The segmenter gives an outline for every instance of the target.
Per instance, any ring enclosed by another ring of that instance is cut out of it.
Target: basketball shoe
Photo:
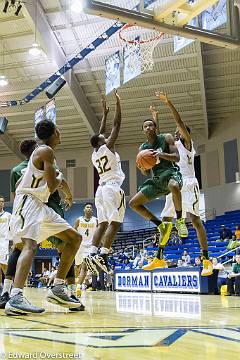
[[[203,276],[209,276],[213,274],[213,266],[210,260],[204,259],[203,262],[203,268],[201,274]]]
[[[5,307],[5,314],[11,316],[12,316],[36,313],[41,313],[45,311],[45,309],[33,305],[24,297],[22,293],[19,293],[14,296],[10,298]]]
[[[7,302],[9,301],[10,297],[8,292],[5,292],[5,293],[1,295],[0,300],[0,309],[4,309]]]
[[[52,288],[48,290],[47,299],[48,302],[59,305],[64,307],[71,308],[76,308],[80,306],[80,301],[76,301],[76,300],[71,298],[71,296],[69,296],[66,288],[64,284],[58,284],[60,285],[55,285],[51,287]]]
[[[88,255],[84,260],[84,262],[86,265],[89,272],[93,275],[98,275],[97,267],[95,262],[94,259],[95,255]]]
[[[162,222],[157,228],[160,234],[159,244],[163,246],[165,246],[167,243],[170,237],[172,228],[172,223],[170,222]]]
[[[176,220],[176,227],[179,237],[184,238],[188,237],[188,231],[187,227],[185,223],[185,219],[183,218],[181,218]]]
[[[166,266],[166,261],[162,259],[161,260],[157,258],[154,258],[152,262],[142,267],[143,270],[153,270],[159,268],[165,268]]]
[[[108,258],[107,254],[102,254],[98,255],[95,255],[93,259],[93,260],[98,267],[106,273],[108,274],[110,270],[109,269],[108,262]]]
[[[81,303],[80,299],[78,299],[75,295],[71,295],[70,298],[77,303],[81,305],[80,306],[76,308],[69,308],[69,310],[73,312],[76,311],[85,311],[85,306]]]

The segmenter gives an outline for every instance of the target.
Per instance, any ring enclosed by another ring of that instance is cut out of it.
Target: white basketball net
[[[142,73],[152,71],[154,66],[153,53],[155,48],[158,44],[162,38],[164,34],[153,30],[144,29],[137,26],[127,24],[120,30],[119,35],[120,39],[125,42],[128,46],[129,55],[134,58],[134,55],[140,46],[141,65],[141,69]],[[140,37],[140,40],[137,40],[136,37]]]

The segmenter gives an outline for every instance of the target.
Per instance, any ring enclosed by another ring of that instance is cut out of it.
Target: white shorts
[[[26,238],[31,239],[39,243],[51,236],[55,235],[68,229],[73,228],[52,209],[43,203],[35,197],[30,195],[17,194],[14,201],[13,212],[10,222],[10,232],[9,237],[12,237],[15,244],[20,243],[22,238]]]
[[[0,239],[0,264],[2,264],[7,265],[8,263],[9,249],[9,245],[8,241]]]
[[[75,263],[76,265],[80,265],[87,256],[90,255],[91,246],[87,246],[81,245],[80,246],[76,254],[75,259]]]
[[[97,212],[98,223],[106,222],[110,223],[113,222],[117,222],[122,223],[124,218],[126,205],[125,200],[125,196],[124,192],[119,185],[108,184],[99,186],[95,195],[95,204]]]
[[[188,213],[192,214],[196,216],[200,216],[199,209],[199,205],[200,193],[199,186],[198,182],[196,178],[186,178],[184,179],[183,180],[183,185],[181,190],[182,198],[182,203],[183,217],[186,218],[186,214]],[[165,206],[161,214],[161,217],[172,217],[172,218],[176,217],[176,215],[171,193],[166,196],[166,199]]]

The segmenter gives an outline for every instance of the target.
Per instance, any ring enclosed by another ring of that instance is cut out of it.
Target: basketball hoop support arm
[[[104,18],[113,19],[120,21],[124,23],[128,23],[133,24],[140,27],[157,30],[157,31],[180,36],[188,38],[195,40],[199,40],[202,42],[218,46],[227,48],[232,49],[240,48],[240,41],[237,39],[227,35],[223,35],[210,31],[205,30],[187,25],[183,27],[179,27],[165,23],[156,21],[151,14],[142,14],[136,11],[127,9],[119,8],[119,7],[96,1],[90,0],[86,0],[86,4],[83,10],[88,14],[99,16]]]

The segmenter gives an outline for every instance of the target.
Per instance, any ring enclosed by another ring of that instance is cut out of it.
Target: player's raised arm
[[[104,99],[102,99],[103,112],[103,116],[101,122],[100,128],[99,130],[99,134],[105,134],[106,130],[106,126],[107,116],[109,112],[109,107],[107,107],[106,102],[106,100]]]
[[[149,109],[152,115],[153,120],[156,124],[156,133],[159,134],[160,134],[160,129],[159,124],[158,113],[159,113],[155,106],[153,106],[151,105]]]
[[[172,103],[168,98],[166,94],[167,93],[160,92],[156,92],[156,96],[171,109],[172,112],[177,126],[180,133],[186,144],[186,145],[190,145],[191,143],[191,138],[189,133],[185,125],[180,116],[180,115]]]
[[[46,178],[47,185],[51,194],[55,192],[60,185],[62,181],[62,174],[57,175],[57,173],[54,165],[55,161],[55,159],[53,151],[50,147],[42,147],[37,150],[38,152],[38,156],[41,160],[43,164],[44,174],[45,180]]]
[[[113,148],[118,137],[121,125],[121,111],[120,98],[116,90],[115,89],[116,104],[115,113],[112,130],[110,135],[106,142],[107,147],[109,148]]]
[[[163,159],[172,162],[179,162],[180,158],[178,150],[175,144],[173,136],[170,134],[166,134],[165,137],[165,139],[169,147],[169,153],[159,152],[160,151],[155,151],[155,155],[157,158],[158,156],[160,160]]]

